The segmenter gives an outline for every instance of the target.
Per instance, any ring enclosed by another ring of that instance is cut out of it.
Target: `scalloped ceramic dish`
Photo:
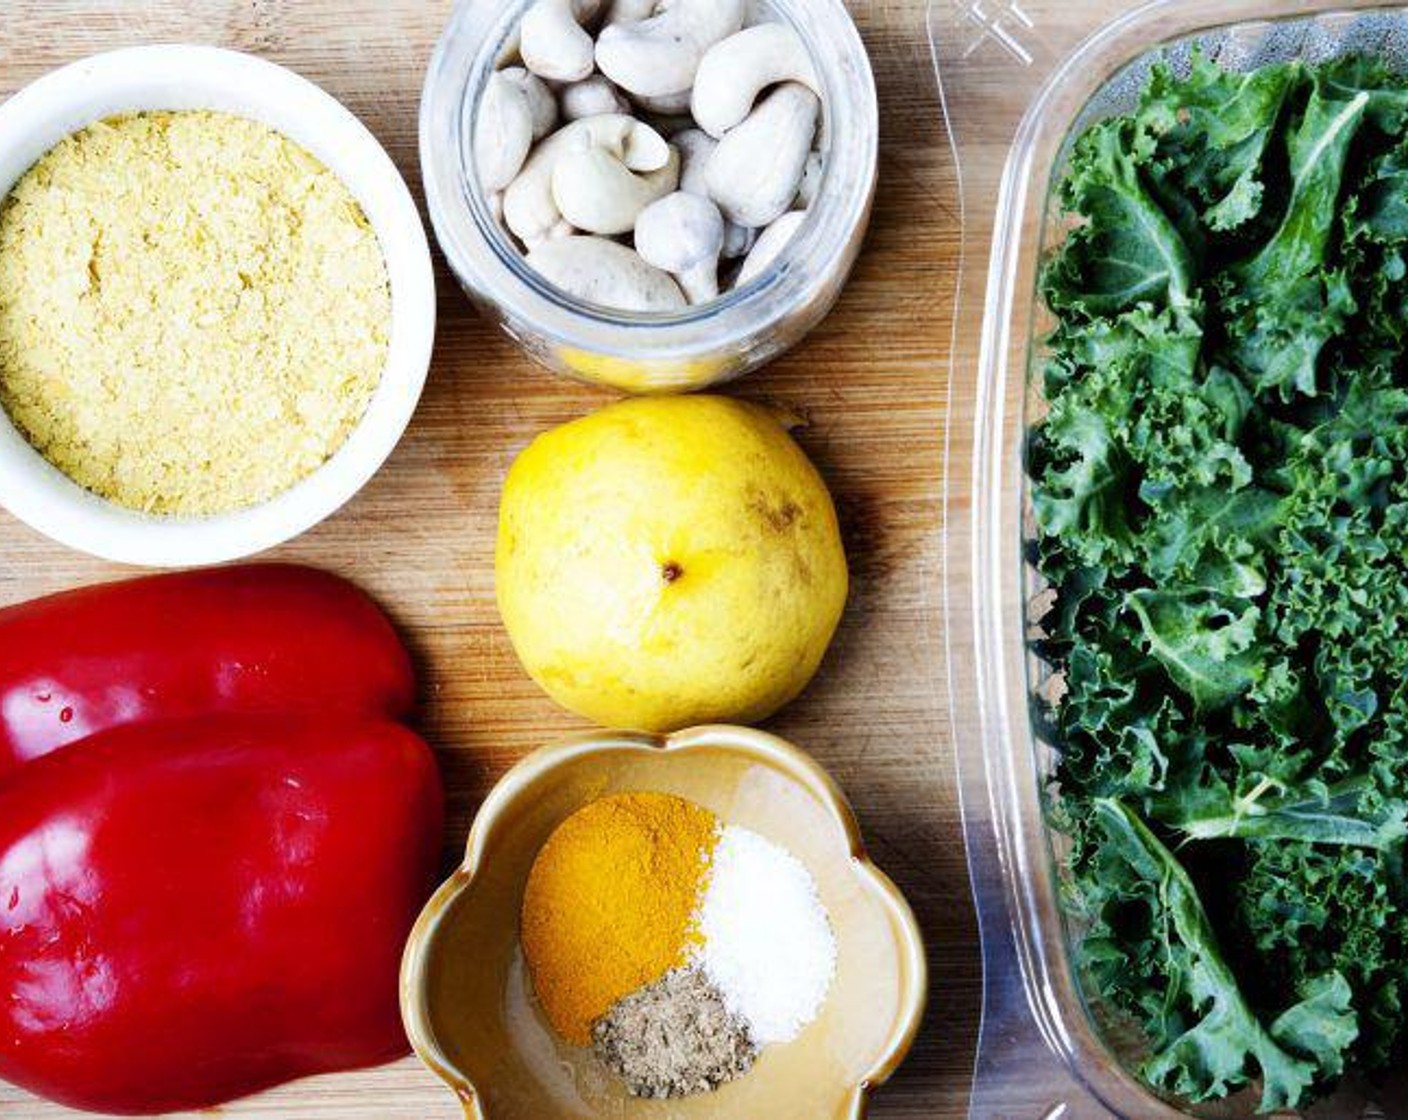
[[[402,974],[402,1009],[410,1039],[420,1058],[460,1096],[470,1120],[695,1120],[766,1116],[771,1120],[850,1120],[864,1116],[870,1093],[899,1067],[917,1031],[926,1000],[927,976],[921,936],[911,911],[895,886],[867,858],[852,811],[831,779],[804,752],[768,734],[740,728],[710,727],[662,738],[605,733],[538,751],[511,771],[488,798],[474,823],[464,864],[427,905],[408,943]],[[558,824],[587,803],[608,794],[647,790],[671,793],[696,801],[727,821],[748,827],[789,848],[814,875],[838,936],[838,971],[822,1015],[794,1042],[765,1050],[751,1074],[711,1094],[671,1102],[633,1099],[590,1055],[557,1041],[534,1003],[519,943],[518,917],[527,875],[541,846]]]

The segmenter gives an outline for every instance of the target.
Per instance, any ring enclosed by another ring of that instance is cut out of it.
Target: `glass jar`
[[[509,234],[501,228],[478,181],[470,141],[475,110],[493,71],[516,52],[516,30],[531,0],[460,0],[430,65],[421,109],[420,150],[429,212],[442,250],[465,291],[541,364],[568,376],[638,393],[690,391],[735,378],[771,361],[797,343],[831,311],[858,255],[869,221],[877,175],[878,111],[873,74],[862,40],[842,0],[771,0],[759,10],[763,20],[791,22],[808,46],[823,90],[823,175],[818,197],[800,231],[772,267],[746,285],[711,302],[673,314],[624,313],[579,301],[556,288],[530,268]]]

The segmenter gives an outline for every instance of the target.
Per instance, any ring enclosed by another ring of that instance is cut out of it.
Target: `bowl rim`
[[[411,190],[380,142],[352,112],[315,83],[278,64],[250,54],[211,46],[173,43],[126,48],[82,58],[43,75],[0,104],[0,201],[33,163],[67,135],[118,112],[201,110],[227,112],[266,124],[303,147],[337,175],[362,208],[380,244],[391,290],[391,333],[386,364],[368,407],[337,451],[309,475],[274,497],[249,508],[205,517],[159,517],[122,507],[81,487],[34,449],[0,408],[0,505],[35,531],[69,547],[109,561],[149,567],[185,567],[242,559],[288,541],[332,515],[367,484],[399,443],[414,414],[430,370],[437,314],[434,271],[426,232]]]
[[[477,812],[466,843],[465,858],[424,907],[408,940],[402,962],[400,994],[404,1026],[416,1056],[458,1096],[469,1120],[490,1120],[475,1085],[440,1049],[430,1022],[426,975],[431,945],[450,906],[469,888],[483,864],[488,838],[507,809],[539,779],[573,760],[597,754],[679,754],[712,747],[759,759],[782,771],[822,803],[845,838],[853,870],[870,882],[891,920],[908,981],[901,993],[898,1022],[876,1063],[851,1089],[849,1118],[859,1120],[867,1114],[871,1095],[891,1077],[908,1056],[924,1020],[929,998],[929,969],[923,934],[912,908],[894,881],[871,860],[854,811],[837,782],[808,752],[774,734],[746,727],[714,724],[662,735],[639,732],[597,731],[541,747],[523,758],[496,784]]]

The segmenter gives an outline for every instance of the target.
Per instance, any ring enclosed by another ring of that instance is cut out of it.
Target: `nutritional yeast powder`
[[[29,170],[0,206],[0,405],[37,450],[81,485],[123,506],[159,514],[210,515],[256,504],[285,490],[319,467],[343,444],[369,403],[387,360],[392,302],[378,239],[344,184],[307,151],[264,124],[225,114],[191,111],[126,115],[105,120],[66,138]]]

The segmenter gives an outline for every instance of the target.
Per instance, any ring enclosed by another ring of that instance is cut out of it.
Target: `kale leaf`
[[[1152,1085],[1197,1102],[1224,1096],[1256,1070],[1262,1082],[1262,1106],[1267,1112],[1299,1102],[1318,1077],[1336,1075],[1343,1070],[1343,1054],[1358,1035],[1348,982],[1336,972],[1328,972],[1301,985],[1301,999],[1265,1027],[1249,1005],[1225,959],[1196,889],[1181,865],[1135,813],[1116,800],[1096,799],[1092,804],[1097,825],[1105,833],[1099,864],[1108,878],[1105,890],[1117,897],[1119,906],[1140,906],[1153,950],[1142,963],[1144,970],[1154,969],[1169,996],[1160,1009],[1154,1052],[1141,1069]]]
[[[1079,970],[1103,1005],[1131,1018],[1148,1041],[1141,1074],[1157,1092],[1207,1102],[1256,1086],[1265,1110],[1302,1107],[1352,1067],[1372,1072],[1408,1054],[1408,875],[1408,216],[1408,83],[1369,58],[1278,64],[1235,75],[1198,56],[1184,75],[1157,66],[1136,111],[1098,123],[1072,143],[1059,197],[1074,221],[1042,273],[1042,296],[1055,317],[1042,371],[1047,409],[1028,434],[1027,461],[1035,529],[1028,553],[1052,592],[1034,647],[1061,682],[1036,713],[1060,753],[1049,800],[1051,823],[1069,837],[1065,897],[1077,921]]]

